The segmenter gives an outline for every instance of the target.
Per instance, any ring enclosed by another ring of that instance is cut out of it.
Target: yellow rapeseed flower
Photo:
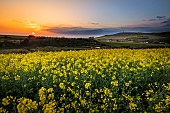
[[[29,99],[22,97],[23,98],[18,99],[19,104],[17,106],[18,113],[27,113],[27,111],[32,110],[36,110],[38,106],[38,105],[36,101],[31,101],[33,100]]]
[[[115,80],[110,83],[114,86],[113,87],[119,86],[118,85],[118,80]]]
[[[47,91],[49,92],[47,93],[50,93],[54,91],[53,88],[49,88]]]
[[[91,86],[91,83],[86,83],[85,86],[86,90],[87,89]]]
[[[43,108],[44,113],[56,113],[56,102],[54,101],[50,101],[50,102],[44,105]]]
[[[64,83],[60,83],[59,86],[61,89],[65,89],[65,84]]]
[[[8,111],[2,107],[0,107],[0,113],[8,113]]]
[[[17,76],[14,76],[15,81],[16,80],[20,80],[20,76],[19,75],[15,75]]]
[[[2,100],[2,104],[5,106],[10,104],[9,100],[10,101],[8,98],[3,98]]]
[[[131,102],[129,103],[129,107],[131,111],[135,111],[137,106],[135,103]]]

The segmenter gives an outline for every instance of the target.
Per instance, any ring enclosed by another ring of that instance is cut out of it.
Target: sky
[[[0,0],[0,34],[5,34],[28,35],[34,33],[38,36],[53,36],[76,37],[84,37],[106,35],[121,32],[159,32],[170,31],[170,0]]]

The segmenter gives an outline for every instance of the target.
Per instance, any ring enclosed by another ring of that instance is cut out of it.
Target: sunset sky
[[[74,36],[96,36],[100,35],[111,34],[124,31],[149,32],[153,32],[170,31],[170,0],[0,0],[0,34],[7,34],[28,35],[33,32],[37,35],[42,36],[42,35],[47,36],[67,36],[65,37]]]

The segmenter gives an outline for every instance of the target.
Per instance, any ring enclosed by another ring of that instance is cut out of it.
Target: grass
[[[17,47],[13,48],[15,47],[2,48],[0,49],[0,53],[27,53],[41,51],[49,52],[52,51],[50,52],[54,51],[52,52],[56,51],[54,52],[63,51],[78,50],[87,50],[97,48],[94,46],[95,47],[90,46],[86,46],[74,47],[56,47],[52,46],[38,47],[34,46],[34,47],[29,46],[31,47],[27,46],[29,47]],[[102,47],[99,46],[99,48],[108,48],[104,46]]]
[[[152,47],[170,47],[170,44],[153,44],[141,43],[127,42],[104,42],[104,41],[100,43],[107,45],[108,45],[112,47],[128,47],[135,48],[139,48],[146,47],[144,48],[149,47],[147,48]]]
[[[27,38],[27,36],[23,36],[11,35],[0,35],[0,40],[25,40],[23,39]]]
[[[136,43],[141,43],[144,42],[142,43],[149,42],[151,44],[156,44],[163,43],[167,45],[147,45],[144,47],[149,46],[153,46],[151,47],[156,46],[165,47],[165,46],[169,47],[170,46],[166,44],[170,44],[170,36],[169,32],[159,33],[130,33],[126,32],[128,33],[124,32],[126,33],[121,33],[110,35],[100,36],[102,37],[97,37],[96,40],[101,41],[107,41],[105,42],[110,41],[119,42],[123,41],[130,42],[132,41]],[[129,44],[132,45],[136,45],[134,44]],[[113,44],[108,44],[111,45]],[[129,46],[128,44],[127,46]],[[143,46],[145,45],[141,45]],[[139,45],[141,46],[140,44]]]

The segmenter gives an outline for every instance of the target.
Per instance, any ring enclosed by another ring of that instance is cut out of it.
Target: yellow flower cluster
[[[0,113],[8,113],[8,111],[5,111],[7,110],[2,107],[0,107]]]
[[[72,51],[50,52],[37,52],[25,54],[0,54],[0,112],[21,112],[19,113],[34,112],[57,113],[64,112],[170,112],[170,84],[169,80],[170,76],[170,48],[165,48],[163,49],[104,49]]]
[[[16,100],[16,98],[12,96],[7,96],[7,97],[2,99],[2,104],[5,106],[10,104],[10,102],[15,102]]]
[[[92,85],[90,83],[86,83],[85,86],[86,90],[87,89]]]
[[[18,113],[26,113],[32,110],[36,110],[38,105],[36,102],[37,101],[33,101],[30,99],[28,99],[24,97],[23,97],[19,99],[18,100],[19,105],[18,103],[17,107]]]
[[[64,83],[60,83],[59,86],[61,89],[65,89],[65,87]]]
[[[56,113],[56,105],[57,103],[54,98],[54,92],[53,88],[45,89],[47,88],[41,87],[41,89],[39,91],[39,96],[40,102],[39,103],[41,107],[42,105],[42,111],[43,109],[44,113]]]

